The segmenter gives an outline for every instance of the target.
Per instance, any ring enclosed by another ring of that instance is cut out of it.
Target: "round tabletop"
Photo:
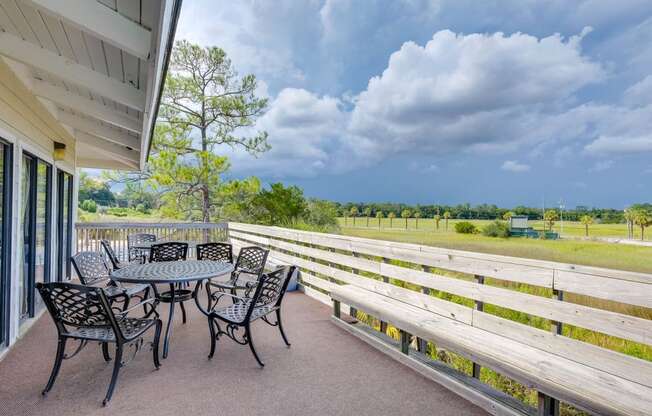
[[[112,272],[110,278],[115,281],[129,283],[166,283],[170,284],[208,279],[222,276],[230,274],[234,269],[232,264],[223,262],[202,260],[188,260],[184,261],[158,262],[143,264],[138,264],[130,265]]]
[[[200,243],[192,241],[175,241],[169,240],[171,241],[146,241],[134,243],[130,244],[130,248],[145,250],[150,250],[152,245],[160,244],[170,242],[186,243],[191,249],[196,247]]]

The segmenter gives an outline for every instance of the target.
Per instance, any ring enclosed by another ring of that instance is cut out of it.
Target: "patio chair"
[[[197,259],[200,260],[222,261],[224,262],[233,263],[233,248],[231,244],[225,243],[211,242],[213,243],[198,244],[196,247]]]
[[[230,293],[234,302],[237,298],[237,290],[243,290],[245,297],[249,297],[252,290],[256,287],[257,283],[264,271],[269,251],[260,247],[254,246],[242,248],[235,263],[234,269],[229,280],[225,282],[214,282],[209,280],[206,285],[209,304],[209,309],[213,302],[217,303],[224,293]],[[217,292],[211,292],[211,288],[216,288]]]
[[[148,250],[132,247],[136,244],[146,242],[156,242],[157,238],[155,234],[140,233],[135,234],[127,235],[128,250],[128,261],[131,262],[137,260],[142,261],[140,262],[145,263],[147,256]]]
[[[127,311],[115,314],[105,290],[101,288],[68,283],[39,283],[36,286],[56,326],[58,334],[58,342],[55,360],[50,377],[42,394],[46,395],[52,388],[59,372],[63,360],[71,358],[84,348],[89,341],[96,341],[105,345],[109,343],[117,344],[112,375],[108,390],[102,404],[107,404],[111,398],[116,384],[120,368],[133,358],[143,345],[143,336],[150,328],[155,327],[154,339],[152,344],[154,364],[157,370],[160,366],[158,349],[162,325],[161,319],[127,318]],[[71,354],[65,354],[66,343],[70,339],[80,341],[77,349]],[[122,359],[126,347],[133,349],[132,357],[127,360]]]
[[[124,263],[119,260],[109,241],[103,238],[100,242],[106,254],[112,265],[114,271],[124,267],[130,263]]]
[[[189,244],[180,242],[166,242],[163,243],[151,245],[149,261],[155,262],[186,261]],[[185,325],[187,317],[184,302],[193,299],[194,295],[193,291],[187,288],[187,285],[178,284],[174,287],[167,291],[159,293],[155,286],[153,286],[156,299],[160,302],[165,303],[179,303],[182,313],[182,321]]]
[[[281,312],[282,303],[290,278],[295,271],[295,266],[285,266],[266,274],[261,274],[258,279],[253,297],[240,297],[228,294],[240,300],[227,307],[219,308],[205,309],[196,301],[199,308],[208,318],[208,324],[211,341],[209,359],[213,357],[217,340],[224,334],[240,345],[249,345],[250,349],[259,365],[265,367],[255,349],[252,337],[251,328],[252,322],[261,319],[269,325],[278,327],[284,342],[290,348],[290,344],[282,327]],[[277,319],[272,322],[267,318],[273,312]],[[224,331],[220,325],[222,321],[226,326]],[[238,334],[239,330],[244,330],[244,334]]]
[[[145,301],[148,298],[150,285],[144,284],[138,284],[126,285],[118,284],[109,279],[110,270],[101,252],[85,251],[78,253],[71,257],[72,263],[81,283],[87,286],[104,286],[105,292],[112,305],[116,301],[123,302],[123,309],[127,309],[131,299],[135,297],[141,302]]]

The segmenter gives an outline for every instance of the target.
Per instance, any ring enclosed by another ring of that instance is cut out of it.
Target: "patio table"
[[[169,314],[163,345],[163,358],[167,358],[174,314],[175,304],[174,298],[175,284],[197,282],[192,296],[196,296],[202,281],[223,276],[229,276],[234,269],[232,264],[223,262],[211,261],[185,260],[187,261],[161,262],[130,265],[112,272],[110,278],[116,282],[127,283],[142,283],[154,285],[159,284],[169,284],[172,295],[170,303]]]

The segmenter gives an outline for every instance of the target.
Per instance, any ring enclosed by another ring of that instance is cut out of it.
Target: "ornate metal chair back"
[[[157,239],[156,235],[152,234],[144,233],[138,233],[136,234],[132,234],[127,236],[128,243],[128,247],[130,248],[135,244],[145,242],[155,242]]]
[[[254,309],[271,305],[276,307],[280,306],[288,286],[291,277],[295,271],[295,266],[285,266],[279,268],[272,272],[261,275],[258,281],[258,284],[250,305],[250,309],[247,314],[247,317],[250,317]]]
[[[254,246],[249,247],[245,247],[241,249],[234,268],[234,273],[236,276],[240,273],[245,273],[257,276],[259,278],[263,273],[269,251],[260,247]]]
[[[66,326],[89,328],[112,328],[117,336],[122,336],[114,314],[110,306],[109,301],[102,288],[81,285],[65,282],[39,283],[36,286],[51,316],[60,332],[66,333]]]
[[[110,271],[101,252],[85,251],[76,254],[71,257],[71,261],[80,280],[83,285],[92,285],[109,278]]]
[[[220,261],[225,262],[232,263],[233,261],[232,245],[227,243],[207,243],[205,244],[198,244],[196,247],[198,260],[203,260]]]
[[[187,258],[188,244],[179,242],[168,242],[157,244],[151,246],[149,262],[164,262],[184,260]]]
[[[110,261],[112,265],[114,270],[118,270],[120,266],[120,262],[118,258],[109,241],[105,239],[101,239],[101,244],[106,253],[106,254]]]

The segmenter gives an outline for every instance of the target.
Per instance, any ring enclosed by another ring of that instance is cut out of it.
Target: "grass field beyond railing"
[[[342,217],[338,219],[340,226],[348,228],[370,228],[379,229],[406,230],[406,220],[403,218],[394,218],[391,222],[389,218],[384,218],[380,221],[376,218],[359,217],[355,218],[355,220],[351,217],[346,218]],[[455,223],[462,221],[467,221],[472,223],[480,229],[495,220],[478,220],[450,219],[447,232],[445,228],[445,220],[441,219],[438,230],[434,219],[422,218],[417,221],[414,217],[407,220],[407,231],[440,232],[440,233],[453,232]],[[627,238],[627,225],[623,223],[621,224],[602,224],[596,223],[589,226],[589,238],[608,238],[623,239]],[[585,237],[586,231],[584,225],[579,222],[573,221],[557,221],[553,227],[553,231],[558,233],[565,237]],[[544,230],[544,225],[543,221],[530,221],[528,224],[536,230]],[[634,233],[634,239],[640,240],[640,228],[635,226]],[[646,230],[645,237],[645,241],[652,241],[652,228],[649,234]]]
[[[365,227],[364,218],[357,218],[355,227],[341,225],[341,233],[345,235],[434,246],[438,247],[545,260],[648,273],[652,273],[652,247],[611,243],[597,240],[564,239],[560,240],[548,240],[517,238],[498,238],[486,237],[480,234],[459,234],[454,231],[454,220],[449,221],[449,231],[444,230],[443,220],[438,231],[420,225],[423,220],[419,220],[419,229],[411,228],[397,228],[397,224],[405,223],[403,219],[395,219],[393,228],[377,228],[377,218],[369,219],[376,223],[376,227]],[[352,225],[351,218],[347,222]]]

